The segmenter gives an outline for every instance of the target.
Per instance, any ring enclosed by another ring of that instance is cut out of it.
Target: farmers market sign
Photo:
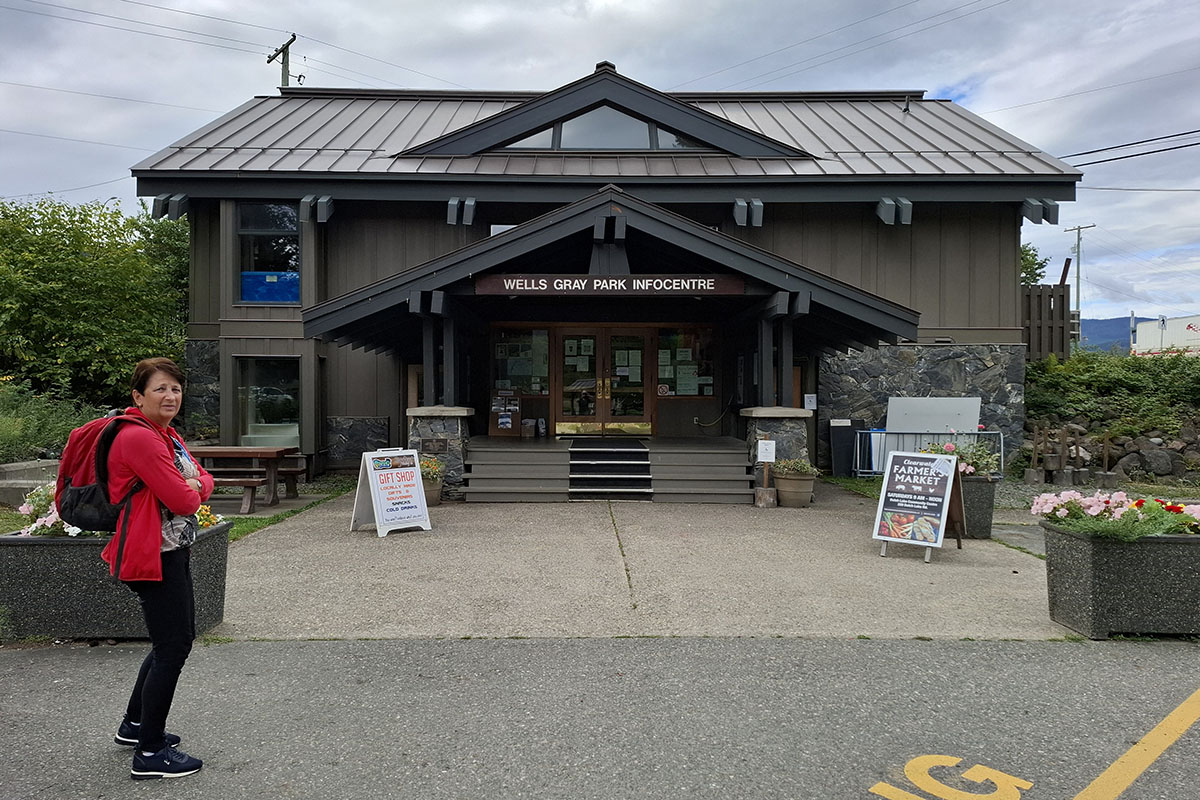
[[[941,547],[949,508],[953,479],[956,474],[956,458],[952,456],[894,451],[889,454],[875,521],[874,539],[903,542],[931,547]]]

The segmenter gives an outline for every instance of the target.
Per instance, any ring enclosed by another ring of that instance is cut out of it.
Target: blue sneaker
[[[129,747],[133,747],[137,745],[139,740],[139,724],[130,722],[127,718],[122,721],[114,738],[116,744]],[[169,747],[176,747],[181,741],[181,737],[166,731],[164,734],[165,745]]]
[[[203,765],[202,761],[169,746],[149,756],[143,754],[140,750],[134,753],[131,769],[131,779],[142,780],[185,777],[199,771]]]

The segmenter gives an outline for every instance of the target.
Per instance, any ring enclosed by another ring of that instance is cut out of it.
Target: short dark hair
[[[133,390],[143,394],[150,379],[156,372],[162,371],[179,383],[181,387],[186,386],[186,379],[182,370],[173,360],[163,357],[145,359],[137,363],[133,372],[131,386]]]

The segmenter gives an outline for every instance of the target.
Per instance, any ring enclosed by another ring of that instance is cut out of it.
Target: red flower
[[[1131,507],[1139,509],[1142,508],[1145,502],[1144,498],[1140,498],[1134,502]]]

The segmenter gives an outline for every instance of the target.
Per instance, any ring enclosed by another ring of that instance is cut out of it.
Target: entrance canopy
[[[402,316],[445,317],[468,315],[474,322],[512,319],[595,320],[687,319],[720,322],[790,319],[797,334],[817,349],[859,349],[916,337],[920,313],[800,265],[608,186],[592,195],[496,235],[304,310],[304,336],[379,350],[397,349]]]

